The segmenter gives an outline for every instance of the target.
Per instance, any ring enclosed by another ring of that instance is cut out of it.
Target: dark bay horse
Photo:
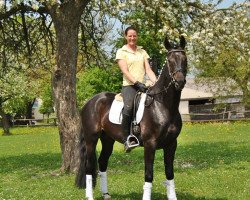
[[[168,199],[175,200],[176,198],[174,179],[174,174],[173,165],[175,153],[177,146],[177,139],[182,127],[182,120],[178,109],[180,100],[181,92],[186,82],[187,64],[187,58],[184,49],[186,43],[184,37],[180,35],[180,44],[174,48],[166,38],[164,43],[167,50],[167,57],[160,76],[155,84],[149,88],[147,94],[146,106],[144,112],[143,117],[140,123],[141,133],[140,132],[141,144],[144,148],[145,178],[145,182],[143,188],[143,200],[150,200],[152,187],[153,175],[153,166],[156,149],[163,149],[164,153],[164,158],[166,181],[167,195]],[[104,199],[112,199],[108,193],[107,180],[107,174],[106,174],[109,158],[112,154],[114,142],[117,141],[121,143],[125,137],[122,132],[121,126],[110,122],[108,117],[110,108],[116,94],[114,93],[104,92],[96,95],[85,104],[81,112],[82,128],[82,132],[80,135],[80,150],[81,160],[80,165],[76,179],[76,185],[82,188],[86,188],[86,198],[89,200],[93,199],[93,187],[95,187],[97,175],[97,162],[99,166],[100,186]],[[96,155],[96,146],[99,138],[102,144],[102,147],[98,161]]]

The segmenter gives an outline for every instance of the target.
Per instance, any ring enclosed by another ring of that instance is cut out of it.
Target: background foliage
[[[95,67],[84,70],[86,71],[81,72],[78,74],[77,91],[77,101],[79,106],[82,107],[86,101],[94,95],[101,92],[107,91],[119,93],[121,89],[122,75],[119,69],[116,65],[112,65],[114,66],[106,68]]]
[[[122,46],[123,42],[123,30],[119,29],[117,30],[119,37],[114,39],[112,36],[116,30],[114,26],[115,19],[120,21],[124,29],[128,25],[133,25],[138,28],[140,37],[139,42],[147,51],[154,61],[155,71],[161,67],[165,59],[165,50],[163,46],[163,40],[166,34],[172,39],[176,40],[180,34],[186,35],[188,43],[189,63],[189,67],[195,71],[189,70],[199,76],[220,79],[232,79],[235,84],[228,86],[227,95],[233,92],[236,88],[243,92],[243,101],[249,105],[249,79],[250,75],[249,58],[249,5],[247,0],[244,4],[234,4],[226,9],[219,6],[222,1],[209,1],[209,3],[205,3],[201,1],[185,2],[177,0],[173,1],[158,0],[153,2],[151,1],[113,1],[91,1],[85,9],[79,28],[79,45],[78,70],[81,71],[92,66],[104,67],[107,68],[112,66],[110,58],[114,58],[116,50]],[[36,96],[42,96],[41,91],[36,89],[43,86],[45,84],[38,84],[37,79],[47,79],[49,77],[55,63],[55,33],[51,19],[45,11],[42,1],[1,1],[0,7],[1,29],[0,39],[2,56],[1,57],[1,70],[5,69],[5,71],[16,70],[15,75],[22,73],[30,79],[35,81],[37,87],[28,90],[34,93],[29,97],[31,102]],[[87,91],[85,96],[78,91],[80,104],[91,95],[100,90],[94,89],[90,85],[91,92]],[[5,17],[11,9],[19,9],[24,11],[5,19]],[[46,1],[49,5],[58,4],[62,4],[64,2]],[[112,52],[106,51],[109,44],[115,48],[108,47]],[[11,84],[12,88],[17,87],[17,84]],[[23,88],[27,86],[22,82]],[[44,111],[51,108],[43,108]],[[11,107],[8,107],[9,114]],[[92,80],[96,78],[92,76]],[[111,81],[108,85],[112,85]]]

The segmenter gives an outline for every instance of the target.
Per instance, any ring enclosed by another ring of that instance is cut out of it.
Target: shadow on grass
[[[17,156],[0,157],[0,173],[10,173],[15,172],[19,170],[27,169],[34,170],[34,168],[37,172],[39,170],[43,170],[50,171],[59,169],[61,164],[61,156],[58,152],[58,154],[54,153],[46,153],[42,154],[25,154]]]
[[[222,142],[217,142],[213,143],[209,142],[200,142],[195,144],[179,146],[177,149],[175,164],[176,165],[175,170],[182,170],[189,166],[193,168],[215,168],[222,164],[231,164],[243,161],[243,162],[249,159],[249,147],[246,147],[246,145],[236,145],[232,146],[232,143]],[[35,168],[43,170],[55,170],[60,168],[61,162],[61,153],[44,153],[42,154],[25,154],[14,156],[4,157],[0,157],[0,173],[9,173],[20,169],[27,168]],[[109,163],[109,169],[126,171],[130,173],[139,170],[144,170],[143,147],[129,154],[126,154],[122,152],[114,151]],[[155,165],[157,165],[157,171],[164,171],[163,155],[161,150],[158,150],[155,161]]]
[[[13,134],[11,132],[7,134],[6,133],[0,134],[0,136],[12,136]]]
[[[179,146],[176,153],[176,158],[182,160],[189,160],[194,163],[195,167],[208,168],[206,167],[212,168],[210,167],[215,168],[219,165],[224,164],[230,164],[237,163],[241,161],[245,162],[243,161],[249,160],[249,157],[250,149],[246,143],[245,144],[239,143],[236,146],[236,143],[228,142],[200,142],[191,145]]]
[[[142,193],[138,193],[132,192],[134,193],[126,194],[117,194],[115,193],[111,194],[112,199],[127,200],[141,200],[142,198]],[[177,198],[183,200],[227,200],[227,198],[214,198],[200,197],[196,197],[190,194],[184,193],[177,193]],[[152,199],[159,199],[157,200],[167,199],[167,195],[159,194],[161,193],[156,193],[152,192]],[[99,197],[101,198],[97,198],[97,200],[103,200],[103,198]]]

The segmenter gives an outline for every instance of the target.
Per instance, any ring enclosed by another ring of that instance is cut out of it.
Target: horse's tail
[[[84,134],[83,129],[81,129],[80,138],[79,150],[80,152],[80,162],[78,171],[76,176],[76,180],[75,183],[77,187],[86,189],[86,169],[87,159],[86,148],[86,144],[84,138]],[[96,154],[95,152],[93,156],[91,159],[92,164],[90,165],[94,166],[91,173],[92,173],[93,187],[97,186],[96,185],[97,171],[97,159]]]
[[[75,181],[76,186],[78,186],[80,188],[86,188],[86,147],[83,135],[83,131],[81,129],[80,138],[79,150],[80,152],[80,162],[76,178],[76,183]]]

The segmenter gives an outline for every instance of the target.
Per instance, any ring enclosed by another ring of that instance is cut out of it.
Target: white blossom
[[[38,10],[39,8],[40,7],[36,4],[32,4],[32,8],[35,10]]]
[[[4,4],[4,0],[0,0],[0,7],[3,7],[5,3]]]

